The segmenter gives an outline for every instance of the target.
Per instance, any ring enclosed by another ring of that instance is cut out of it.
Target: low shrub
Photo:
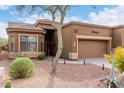
[[[14,60],[13,60],[11,64],[10,63],[9,72],[10,76],[14,78],[20,78],[29,77],[33,75],[34,73],[34,65],[31,59],[26,57],[18,57]]]
[[[40,53],[42,54],[38,54],[37,59],[42,60],[44,60],[45,57],[44,54]]]
[[[5,82],[4,88],[12,88],[12,84],[11,80],[9,80]]]
[[[124,48],[118,47],[114,50],[114,60],[115,66],[121,73],[124,72]],[[110,63],[112,62],[112,55],[106,55],[104,56],[106,60]]]

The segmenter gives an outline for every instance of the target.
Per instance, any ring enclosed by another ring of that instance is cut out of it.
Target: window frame
[[[21,43],[21,36],[34,37],[36,37],[36,51],[32,51],[34,52],[38,52],[38,35],[30,34],[19,34],[19,36],[17,37],[19,37],[18,41],[18,45],[19,47],[18,52],[21,52],[21,47],[20,49],[21,45],[20,47]],[[31,52],[29,51],[24,51],[27,52]]]
[[[9,46],[9,52],[14,52],[14,44],[15,40],[14,42],[15,39],[13,35],[9,35],[9,38],[8,36],[9,39],[8,40],[9,44],[8,42]]]

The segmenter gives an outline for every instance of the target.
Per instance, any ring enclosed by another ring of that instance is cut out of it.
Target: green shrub
[[[42,54],[42,53],[38,55],[37,58],[37,59],[42,60],[44,60],[45,57],[44,54]]]
[[[20,78],[29,77],[33,75],[34,71],[34,65],[31,59],[26,57],[19,57],[15,59],[15,61],[14,59],[10,65],[9,69],[9,73],[11,77],[16,78]]]
[[[12,88],[12,82],[9,80],[5,82],[4,88]]]

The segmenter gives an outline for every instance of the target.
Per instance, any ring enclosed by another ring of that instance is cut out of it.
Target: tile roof
[[[28,29],[32,29],[43,30],[43,29],[35,26],[40,23],[46,24],[50,24],[51,26],[52,22],[53,21],[46,19],[40,19],[38,20],[33,24],[25,23],[12,22],[8,22],[8,28],[19,28]],[[63,25],[63,28],[72,24],[81,25],[90,26],[97,27],[106,28],[113,29],[111,28],[115,29],[120,28],[124,28],[124,25],[108,26],[106,25],[93,24],[91,23],[86,23],[75,21],[71,21],[66,23]]]
[[[34,27],[33,24],[25,23],[13,22],[8,22],[8,27]]]
[[[42,28],[36,27],[32,24],[26,23],[13,22],[8,22],[8,28],[18,28],[27,29],[31,29],[44,30]]]

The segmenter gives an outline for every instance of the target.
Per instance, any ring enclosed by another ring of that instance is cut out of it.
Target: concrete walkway
[[[111,64],[110,64],[107,62],[106,62],[104,58],[93,58],[89,59],[85,59],[85,64],[93,64],[101,66],[103,66],[104,63],[104,67],[109,68],[111,68]],[[68,64],[84,64],[84,59],[74,60],[69,60],[65,59],[65,63]],[[59,61],[59,63],[64,63],[64,59],[61,58]],[[47,59],[52,61],[52,57],[50,57]]]
[[[93,64],[101,66],[103,66],[103,63],[105,67],[110,68],[111,68],[111,64],[110,64],[103,59],[105,58],[95,58],[91,59],[85,59],[85,64],[89,63],[87,64]],[[66,58],[65,62],[71,64],[84,64],[84,59],[74,60],[67,60]],[[60,63],[64,63],[64,59],[60,59],[59,62]]]

